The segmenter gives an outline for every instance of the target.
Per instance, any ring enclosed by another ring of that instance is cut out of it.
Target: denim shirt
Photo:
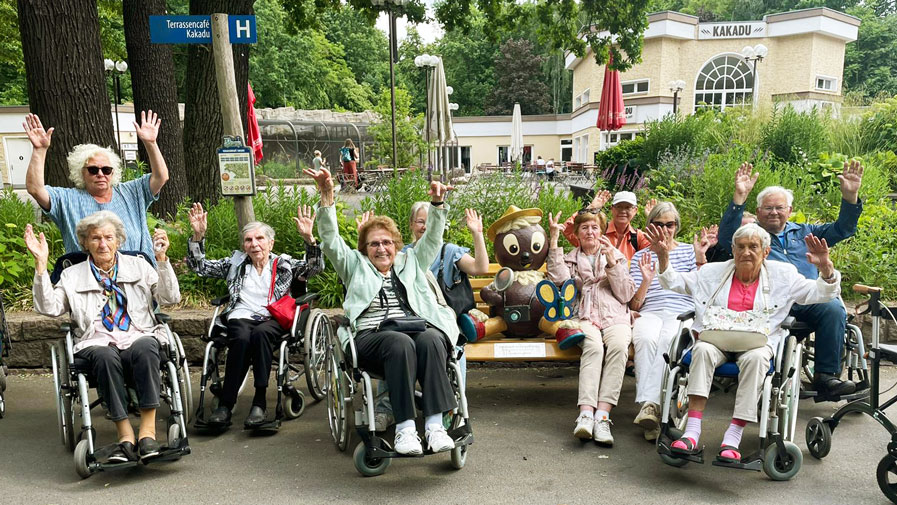
[[[842,199],[838,218],[834,223],[814,224],[800,224],[787,221],[784,230],[784,242],[776,236],[771,234],[771,251],[768,258],[772,260],[790,263],[796,267],[801,275],[809,279],[815,279],[818,275],[817,268],[806,259],[807,248],[804,239],[809,233],[821,239],[825,239],[829,247],[854,235],[856,231],[859,217],[862,212],[862,201],[858,199],[857,204],[852,204]],[[718,241],[721,248],[732,251],[732,237],[740,225],[745,206],[730,203],[720,223]]]

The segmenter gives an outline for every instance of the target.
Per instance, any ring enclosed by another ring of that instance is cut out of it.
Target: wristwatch
[[[828,283],[830,283],[835,280],[837,276],[836,271],[832,271],[834,272],[828,277],[822,277],[822,280]]]

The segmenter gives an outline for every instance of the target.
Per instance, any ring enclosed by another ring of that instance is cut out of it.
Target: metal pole
[[[125,159],[121,149],[120,134],[120,120],[118,112],[118,107],[120,99],[120,82],[118,73],[113,73],[115,88],[115,94],[114,109],[115,113],[116,135],[116,149],[120,158]]]
[[[397,173],[398,164],[397,153],[396,111],[395,84],[395,73],[394,69],[396,26],[394,13],[390,8],[389,16],[390,62],[389,60],[390,76],[391,107],[392,133],[392,157],[394,173]]]
[[[674,91],[674,97],[673,110],[674,116],[677,112],[678,98],[678,95],[679,91]]]
[[[752,69],[753,73],[752,86],[752,110],[756,110],[757,100],[756,90],[758,74],[757,73],[757,63],[758,59],[755,57],[752,61]]]
[[[429,88],[430,72],[431,67],[428,64],[425,68],[426,98],[426,106],[425,110],[426,124],[425,124],[427,148],[427,156],[428,170],[432,171],[432,158],[430,132]]]

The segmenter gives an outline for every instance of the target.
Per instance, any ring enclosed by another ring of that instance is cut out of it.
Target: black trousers
[[[254,377],[254,387],[266,389],[273,360],[274,345],[280,336],[284,334],[284,330],[274,318],[266,321],[257,321],[249,319],[232,319],[227,321],[228,352],[226,361],[225,378],[220,401],[222,405],[232,409],[236,402],[240,386],[250,366],[252,366]]]
[[[452,410],[457,406],[446,370],[450,342],[444,333],[437,329],[431,327],[413,337],[406,334],[392,331],[370,332],[362,332],[355,339],[360,367],[384,377],[389,389],[389,395],[395,419],[400,422],[415,418],[414,389],[415,382],[419,382],[422,389],[423,414],[427,416]]]
[[[139,409],[154,409],[159,406],[161,378],[159,344],[155,338],[147,336],[137,339],[128,349],[121,350],[111,346],[96,346],[84,348],[76,353],[75,357],[87,359],[90,363],[90,370],[96,380],[98,393],[104,399],[113,422],[128,419],[128,395],[126,385],[126,376],[136,389]]]

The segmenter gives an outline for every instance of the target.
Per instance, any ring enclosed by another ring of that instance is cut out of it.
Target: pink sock
[[[739,447],[744,428],[747,423],[748,422],[734,417],[726,431],[721,445],[726,446]],[[738,452],[731,450],[727,450],[720,453],[721,456],[729,458],[740,459],[740,455]]]
[[[691,440],[694,448],[696,448],[701,434],[701,426],[703,414],[702,411],[690,410],[689,409],[686,429],[681,438],[687,438]],[[688,449],[685,443],[680,441],[675,441],[671,446],[680,449]]]

